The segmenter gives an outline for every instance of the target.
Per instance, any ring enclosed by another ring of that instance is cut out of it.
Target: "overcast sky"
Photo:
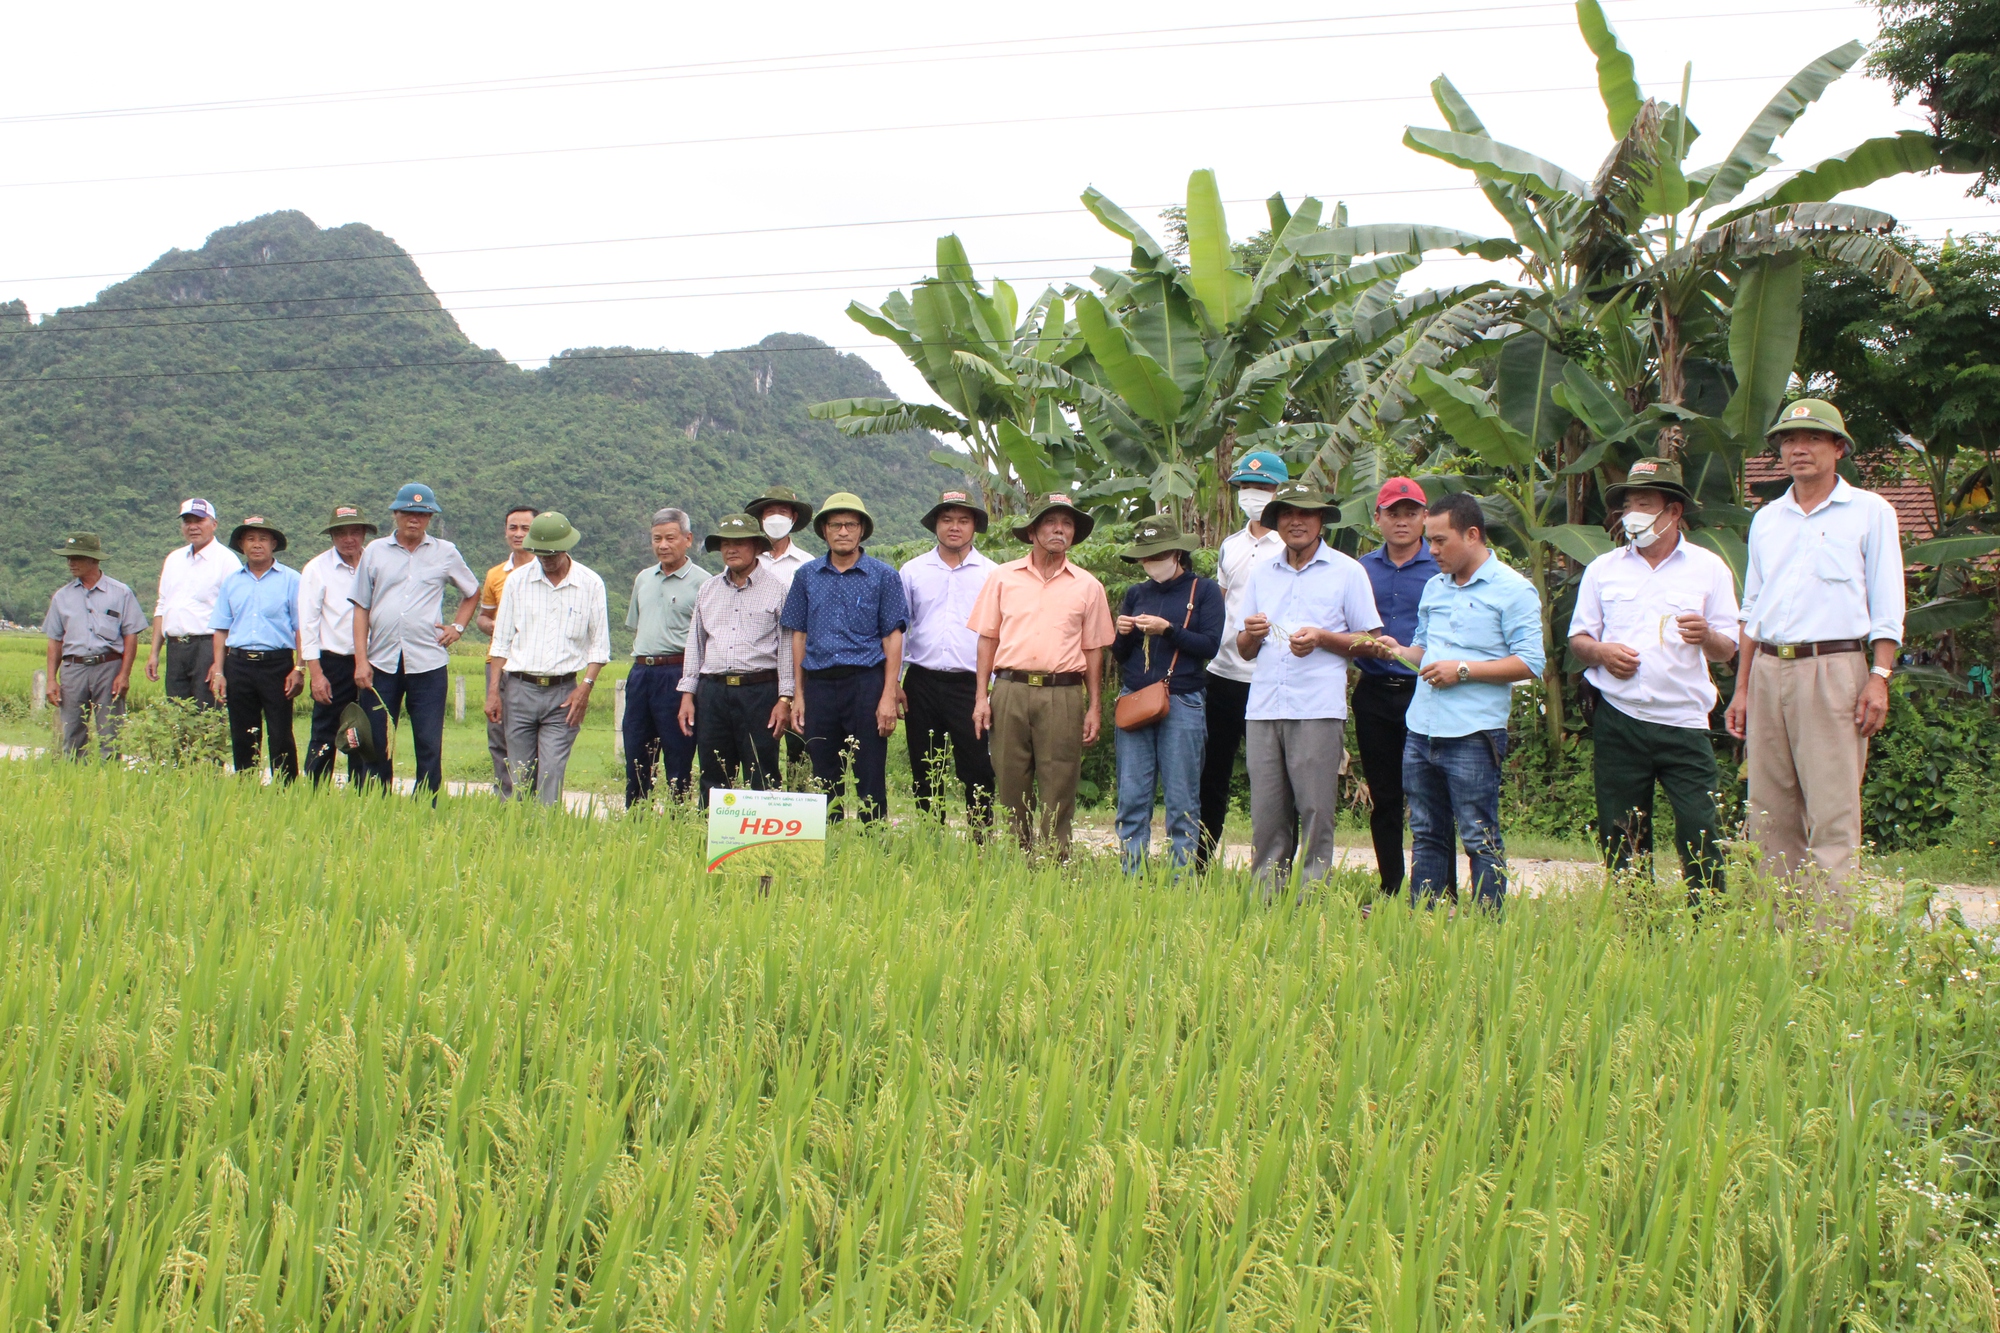
[[[1589,177],[1609,145],[1590,58],[1566,4],[1390,0],[1260,5],[1254,26],[1227,7],[1163,0],[1141,7],[1087,0],[1037,7],[763,4],[208,6],[109,3],[24,7],[9,21],[14,57],[0,102],[0,300],[19,295],[36,313],[79,302],[173,246],[196,247],[211,230],[278,209],[301,209],[324,227],[364,221],[410,250],[471,338],[529,366],[568,346],[628,345],[708,352],[789,330],[864,353],[901,395],[926,396],[901,356],[844,317],[850,297],[871,303],[930,270],[935,236],[955,229],[983,275],[1005,275],[1028,298],[1123,253],[1076,201],[1093,184],[1148,222],[1200,166],[1217,170],[1238,236],[1262,226],[1264,195],[1347,200],[1353,221],[1424,221],[1492,232],[1498,224],[1461,174],[1399,145],[1405,124],[1439,125],[1426,85],[1444,72],[1468,95],[1496,135]],[[1684,62],[1694,61],[1695,164],[1716,160],[1787,76],[1822,52],[1876,31],[1871,8],[1793,0],[1611,0],[1607,5],[1650,93],[1677,96]],[[1856,69],[1779,146],[1794,165],[1923,121]],[[1854,198],[1899,214],[1920,235],[1991,228],[1994,212],[1951,177],[1895,182]],[[1479,265],[1427,264],[1405,284],[1465,280]]]

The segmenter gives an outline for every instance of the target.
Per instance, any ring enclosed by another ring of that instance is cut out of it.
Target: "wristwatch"
[[[1458,683],[1467,683],[1471,677],[1471,669],[1469,663],[1461,660],[1457,665],[1456,678]]]
[[[1879,677],[1885,680],[1891,679],[1894,673],[1893,667],[1878,666],[1871,667],[1871,674]]]

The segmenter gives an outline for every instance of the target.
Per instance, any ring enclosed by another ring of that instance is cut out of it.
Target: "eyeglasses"
[[[856,520],[830,520],[823,526],[830,531],[861,531],[864,525]]]

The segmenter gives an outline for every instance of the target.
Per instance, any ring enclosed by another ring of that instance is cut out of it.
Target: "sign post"
[[[706,863],[709,873],[739,873],[759,875],[765,889],[776,874],[811,870],[824,864],[827,798],[824,794],[716,789],[710,793]]]

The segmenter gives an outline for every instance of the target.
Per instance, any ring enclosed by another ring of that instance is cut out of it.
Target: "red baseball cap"
[[[1375,504],[1376,509],[1382,509],[1401,501],[1412,501],[1420,505],[1427,505],[1427,498],[1416,482],[1406,477],[1393,477],[1380,488]]]

